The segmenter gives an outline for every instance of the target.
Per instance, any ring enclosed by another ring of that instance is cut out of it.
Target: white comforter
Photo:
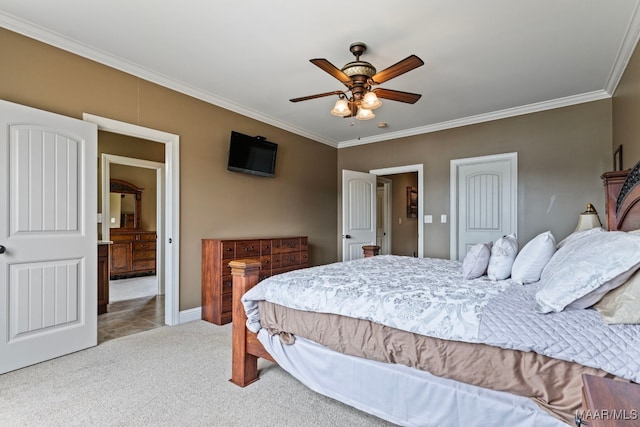
[[[516,350],[533,351],[553,357],[597,368],[634,381],[640,381],[640,326],[632,325],[607,326],[594,310],[581,310],[545,315],[535,312],[535,284],[523,287],[509,280],[491,281],[484,276],[473,280],[463,280],[461,262],[431,258],[416,258],[386,255],[309,268],[273,276],[261,282],[245,294],[242,299],[247,315],[247,327],[256,333],[260,328],[258,301],[263,300],[300,310],[337,314],[368,320],[407,331],[444,339],[488,344]],[[593,338],[585,346],[585,334]]]

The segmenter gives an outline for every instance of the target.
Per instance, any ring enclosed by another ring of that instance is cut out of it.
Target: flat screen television
[[[228,170],[238,172],[262,176],[271,177],[275,177],[275,167],[277,151],[277,144],[266,140],[266,138],[260,136],[252,137],[232,130],[230,139],[228,163]]]

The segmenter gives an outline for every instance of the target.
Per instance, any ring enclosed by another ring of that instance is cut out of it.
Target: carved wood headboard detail
[[[609,230],[613,230],[628,231],[640,228],[640,161],[632,169],[624,171],[609,172],[602,175],[605,181],[607,201],[606,199],[608,224]]]

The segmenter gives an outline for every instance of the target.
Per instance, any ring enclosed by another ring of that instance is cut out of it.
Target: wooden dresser
[[[576,414],[575,426],[604,427],[631,427],[640,425],[640,385],[633,383],[584,374],[583,375],[583,409]]]
[[[113,243],[110,246],[110,276],[111,280],[156,274],[156,231],[147,231],[127,229],[112,229],[110,232],[110,239]]]
[[[109,247],[110,243],[106,242],[98,242],[98,258],[97,273],[98,271],[97,280],[97,306],[98,314],[102,314],[106,313],[109,302]]]
[[[261,267],[259,276],[261,280],[267,277],[284,272],[308,267],[308,251],[307,236],[295,237],[244,239],[202,239],[202,319],[220,325],[228,323],[232,320],[232,281],[231,270],[227,263],[236,259],[255,259],[260,261]]]

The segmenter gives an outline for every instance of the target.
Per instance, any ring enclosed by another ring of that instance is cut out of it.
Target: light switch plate
[[[424,218],[424,223],[431,223],[433,222],[433,218],[432,215],[425,215]]]
[[[447,223],[447,216],[446,214],[442,214],[440,220],[441,223]]]

